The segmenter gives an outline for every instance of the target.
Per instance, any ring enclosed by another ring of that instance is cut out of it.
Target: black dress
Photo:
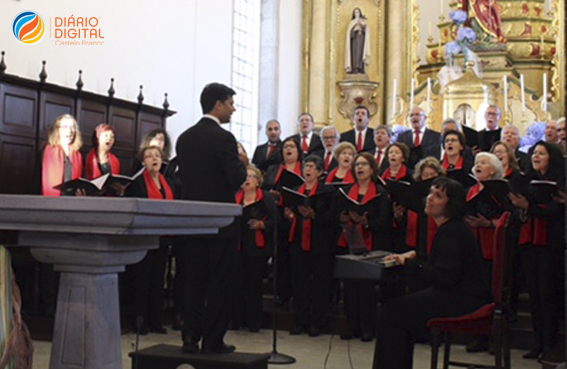
[[[295,209],[295,220],[290,230],[290,248],[292,279],[292,287],[293,305],[296,334],[309,328],[310,333],[318,333],[325,323],[327,310],[329,305],[334,253],[333,234],[334,227],[333,198],[334,192],[320,180],[315,191],[305,192],[311,199],[310,206],[315,210],[315,217],[307,228],[303,227],[306,221]],[[310,233],[310,237],[306,233],[304,238],[304,231]]]
[[[417,277],[425,278],[430,286],[421,291],[390,301],[383,306],[379,315],[377,332],[378,336],[375,353],[373,369],[411,369],[413,357],[413,334],[425,330],[427,321],[434,317],[448,317],[462,315],[473,311],[489,301],[490,292],[488,284],[479,271],[482,259],[474,237],[468,225],[460,219],[452,219],[439,227],[434,240],[431,254],[424,265],[419,259],[408,260],[405,267],[414,270]]]
[[[237,263],[237,272],[234,291],[232,295],[231,318],[231,324],[233,329],[246,326],[253,332],[260,328],[262,320],[262,284],[268,258],[273,256],[275,237],[275,231],[277,223],[277,210],[273,197],[266,191],[258,190],[262,198],[257,194],[257,201],[251,204],[245,205],[240,220],[240,242]],[[265,226],[264,230],[252,230],[248,224],[251,219],[262,220]]]
[[[530,307],[535,337],[535,348],[545,350],[556,344],[558,337],[559,320],[562,315],[561,309],[564,293],[564,273],[565,227],[565,214],[564,205],[551,201],[544,203],[539,203],[534,196],[527,196],[530,203],[527,213],[530,217],[524,226],[520,239],[520,255],[530,300]],[[527,176],[534,180],[546,180],[555,181],[561,185],[565,180],[561,175],[557,178],[545,177],[533,172]],[[526,227],[531,228],[531,232],[526,232]],[[540,237],[543,233],[547,237]]]

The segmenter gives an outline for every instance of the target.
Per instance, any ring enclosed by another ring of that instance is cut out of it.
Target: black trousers
[[[559,320],[562,315],[560,310],[564,294],[563,287],[563,260],[562,249],[555,245],[551,245],[540,247],[528,245],[519,247],[526,284],[529,295],[529,301],[533,327],[535,336],[535,345],[539,348],[548,348],[553,346],[557,341]]]
[[[160,327],[162,326],[160,317],[163,309],[164,299],[164,275],[166,266],[167,250],[167,244],[160,240],[160,245],[158,249],[153,250],[149,250],[145,257],[138,263],[133,266],[135,299],[134,312],[135,317],[142,316],[144,319],[144,324],[149,327]]]
[[[222,239],[211,237],[185,237],[186,243],[183,251],[186,270],[186,297],[184,301],[184,319],[182,332],[183,338],[190,336],[197,340],[202,339],[202,347],[206,349],[216,348],[222,345],[224,336],[228,327],[230,308],[230,298],[234,280],[237,252],[237,241],[233,239]]]
[[[389,301],[380,310],[378,319],[377,336],[373,369],[411,369],[413,364],[414,334],[425,331],[427,321],[434,317],[446,317],[457,316],[472,312],[484,304],[484,300],[465,294],[456,294],[427,288],[427,289]]]
[[[246,326],[250,328],[260,328],[262,321],[262,294],[263,278],[265,273],[268,256],[251,256],[242,251],[238,256],[238,262],[237,273],[235,279],[236,283],[232,296],[231,322],[234,326],[239,327]]]
[[[320,328],[324,326],[330,300],[333,260],[334,255],[330,253],[322,253],[313,255],[311,252],[298,251],[291,253],[292,273],[293,306],[295,325],[304,327],[313,326]],[[299,247],[297,244],[293,247]]]
[[[375,331],[376,311],[375,288],[375,282],[371,280],[354,280],[344,279],[344,303],[348,326],[350,333],[357,334],[369,334],[374,335]]]

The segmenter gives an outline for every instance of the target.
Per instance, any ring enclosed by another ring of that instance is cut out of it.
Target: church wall
[[[48,82],[74,88],[78,75],[78,69],[83,71],[84,90],[105,94],[109,88],[111,76],[115,79],[114,86],[117,97],[135,101],[139,92],[139,85],[143,85],[144,103],[161,106],[167,91],[170,108],[178,112],[168,120],[168,130],[174,139],[202,115],[198,100],[201,89],[206,83],[214,81],[230,84],[231,78],[232,31],[232,2],[224,0],[168,0],[164,1],[148,0],[101,0],[93,1],[59,0],[53,1],[28,0],[24,1],[4,1],[0,15],[0,50],[5,50],[6,73],[38,80],[42,59],[47,61]],[[281,2],[281,28],[280,71],[285,71],[279,87],[279,109],[281,122],[287,122],[299,109],[299,97],[300,29],[295,30],[289,24],[300,24],[300,0]],[[72,15],[76,19],[80,17],[97,18],[102,38],[83,39],[87,41],[104,41],[104,45],[57,45],[53,30],[56,17],[69,19]],[[25,10],[39,12],[46,24],[46,33],[41,41],[35,44],[23,45],[16,40],[11,29],[14,18]],[[284,124],[286,133],[294,130]],[[50,39],[50,17],[52,24]]]

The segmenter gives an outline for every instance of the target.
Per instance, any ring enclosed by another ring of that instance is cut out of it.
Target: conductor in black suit
[[[414,107],[410,112],[410,121],[412,128],[411,130],[401,133],[398,137],[397,141],[406,144],[410,149],[410,159],[408,163],[408,168],[413,168],[417,162],[423,158],[423,151],[428,147],[434,145],[438,145],[440,141],[440,133],[432,130],[425,127],[427,117],[424,111],[418,107]]]
[[[369,111],[365,106],[359,105],[354,109],[353,118],[354,128],[341,134],[341,142],[346,141],[354,145],[357,149],[358,153],[367,151],[372,153],[376,146],[374,142],[374,130],[368,127],[370,120],[370,115]]]
[[[252,163],[259,169],[264,172],[266,172],[268,167],[274,164],[278,164],[282,162],[281,149],[282,142],[280,138],[281,134],[281,128],[280,124],[277,120],[273,119],[266,123],[266,135],[269,140],[265,143],[257,146],[252,157]]]
[[[300,133],[291,136],[289,137],[294,138],[300,143],[300,148],[303,152],[304,156],[314,153],[315,151],[322,150],[323,146],[321,138],[313,132],[314,126],[314,121],[312,116],[310,113],[304,112],[298,118]]]
[[[186,267],[186,289],[182,335],[184,352],[194,353],[199,350],[198,342],[202,339],[202,352],[219,353],[227,353],[235,351],[235,347],[224,343],[223,339],[229,323],[229,300],[236,264],[239,231],[238,222],[233,223],[220,229],[217,235],[184,237],[184,260]],[[201,94],[200,101],[204,116],[194,125],[181,134],[177,142],[176,148],[182,185],[181,199],[187,200],[235,203],[235,194],[247,177],[245,165],[237,154],[237,143],[233,134],[222,128],[221,124],[229,122],[232,114],[235,110],[233,98],[235,91],[224,85],[216,83],[206,85]]]

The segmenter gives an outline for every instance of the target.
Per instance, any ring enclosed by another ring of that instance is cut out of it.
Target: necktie
[[[382,150],[379,149],[377,152],[376,159],[376,163],[377,161],[378,166],[380,166],[382,157]]]
[[[420,140],[420,130],[416,130],[414,131],[415,135],[414,142],[414,147],[419,147],[421,143]]]
[[[309,145],[307,143],[307,135],[303,135],[302,144],[302,151],[307,154],[309,150]]]
[[[359,132],[357,142],[357,148],[358,152],[361,152],[363,149],[363,145],[362,134],[363,133]]]
[[[325,171],[328,171],[331,163],[332,158],[331,153],[332,152],[327,152],[325,162]]]
[[[275,149],[275,144],[269,144],[269,149],[267,154],[267,158],[271,157]]]

